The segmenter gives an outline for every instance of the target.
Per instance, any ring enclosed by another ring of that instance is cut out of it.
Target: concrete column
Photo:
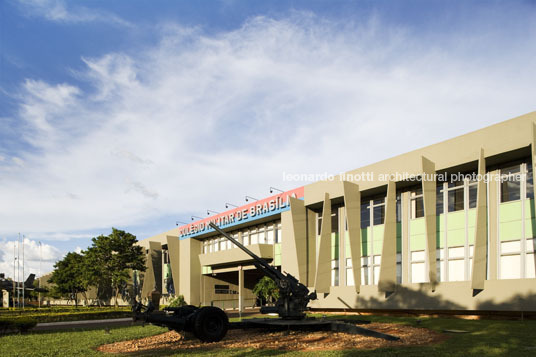
[[[176,295],[180,294],[179,293],[180,279],[180,242],[178,237],[174,236],[166,236],[167,241],[168,251],[171,267],[173,283]]]
[[[437,253],[436,234],[436,189],[435,168],[435,163],[422,156],[422,171],[423,175],[422,186],[424,207],[426,234],[426,249],[429,281],[433,292],[438,281],[437,276],[437,266],[436,257]]]
[[[322,217],[321,233],[316,256],[316,265],[315,286],[317,293],[329,293],[331,284],[331,233],[332,229],[331,220],[331,203],[329,194],[325,193]]]
[[[307,209],[307,275],[306,273],[307,278],[306,285],[313,288],[316,272],[316,214],[313,210]]]
[[[388,185],[386,201],[383,244],[378,287],[379,291],[387,293],[391,293],[395,291],[396,281],[396,225],[396,185],[394,181],[389,181]]]
[[[409,192],[407,191],[402,193],[401,198],[401,208],[402,240],[402,284],[406,284],[410,282],[409,275],[410,258],[409,243],[409,209],[408,211],[409,203]]]
[[[487,261],[487,210],[486,189],[486,185],[483,180],[479,180],[477,184],[477,202],[476,215],[474,247],[473,260],[472,275],[471,279],[472,283],[473,295],[484,289],[484,284],[486,279]],[[484,155],[484,151],[481,147],[478,165],[478,174],[484,177],[486,170],[486,164]]]
[[[488,263],[489,265],[488,280],[494,280],[498,279],[498,212],[499,204],[498,179],[500,172],[499,170],[489,171],[489,180],[488,184],[489,192],[488,202],[489,210],[489,219],[488,223],[489,235]]]
[[[350,250],[352,262],[352,267],[356,292],[359,293],[361,284],[361,258],[362,254],[361,249],[361,197],[358,185],[350,182],[343,182],[344,199],[348,229],[348,234],[346,238],[350,240]],[[344,244],[341,249],[344,252],[346,248]],[[340,227],[344,227],[344,223]]]
[[[201,302],[201,264],[199,258],[202,246],[201,242],[193,238],[189,238],[178,241],[180,242],[179,252],[181,268],[179,272],[180,275],[179,280],[179,288],[178,293],[182,294],[188,304],[197,305]]]
[[[244,312],[244,271],[242,266],[238,266],[238,286],[239,300],[239,304],[238,308],[240,313]]]
[[[306,282],[307,256],[306,214],[304,201],[296,198],[289,197],[290,203],[290,210],[282,213],[281,217],[284,240],[283,238],[281,245],[282,254],[284,255],[281,264],[282,270],[287,272],[302,282]]]

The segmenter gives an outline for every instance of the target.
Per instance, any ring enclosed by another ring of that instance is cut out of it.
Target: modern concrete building
[[[248,256],[208,227],[208,222],[213,221],[261,257],[294,276],[318,293],[319,299],[311,303],[311,307],[322,309],[360,309],[536,311],[535,239],[536,231],[533,179],[536,138],[536,116],[535,112],[339,175],[332,180],[321,181],[245,205],[191,224],[173,229],[141,241],[148,251],[148,269],[143,280],[143,295],[156,288],[166,294],[172,289],[183,295],[188,303],[234,308],[252,306],[255,300],[251,290],[260,277]]]

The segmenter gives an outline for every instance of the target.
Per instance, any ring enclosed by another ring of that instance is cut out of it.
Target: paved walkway
[[[39,323],[31,330],[34,331],[55,330],[81,328],[99,328],[123,326],[142,325],[142,321],[133,322],[132,318],[127,318],[106,319],[96,320],[69,321],[59,322]],[[242,313],[242,317],[252,316],[259,314],[259,309],[248,309]],[[229,310],[225,311],[230,318],[235,317],[239,317],[240,315],[238,311]]]

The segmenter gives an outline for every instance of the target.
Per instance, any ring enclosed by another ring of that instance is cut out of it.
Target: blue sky
[[[8,0],[0,2],[0,198],[0,271],[11,271],[13,242],[19,232],[26,235],[29,252],[28,270],[36,271],[36,241],[45,243],[45,271],[67,251],[88,247],[92,237],[118,227],[136,234],[141,239],[173,228],[176,220],[188,221],[191,215],[204,216],[207,209],[223,211],[225,201],[242,205],[244,196],[266,197],[270,186],[288,190],[306,183],[283,181],[283,173],[337,173],[358,167],[535,110],[536,48],[536,1],[102,1]]]

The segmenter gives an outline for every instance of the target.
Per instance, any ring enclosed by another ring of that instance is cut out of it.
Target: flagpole
[[[39,240],[40,259],[39,264],[39,280],[38,287],[39,285],[38,299],[38,303],[39,309],[41,306],[40,292],[41,286],[41,272],[42,254],[42,244]]]
[[[17,293],[17,308],[20,308],[20,262],[20,232],[18,236],[17,247]]]
[[[12,303],[12,307],[15,307],[16,288],[16,264],[17,260],[16,253],[16,245],[14,240],[14,251],[13,249],[14,255],[14,260],[13,267],[14,271],[13,278],[13,288]]]
[[[24,257],[24,243],[25,237],[23,234],[22,247],[22,278],[21,282],[22,286],[22,307],[24,311],[25,305],[25,282],[24,278],[25,272],[24,266],[25,262]]]

